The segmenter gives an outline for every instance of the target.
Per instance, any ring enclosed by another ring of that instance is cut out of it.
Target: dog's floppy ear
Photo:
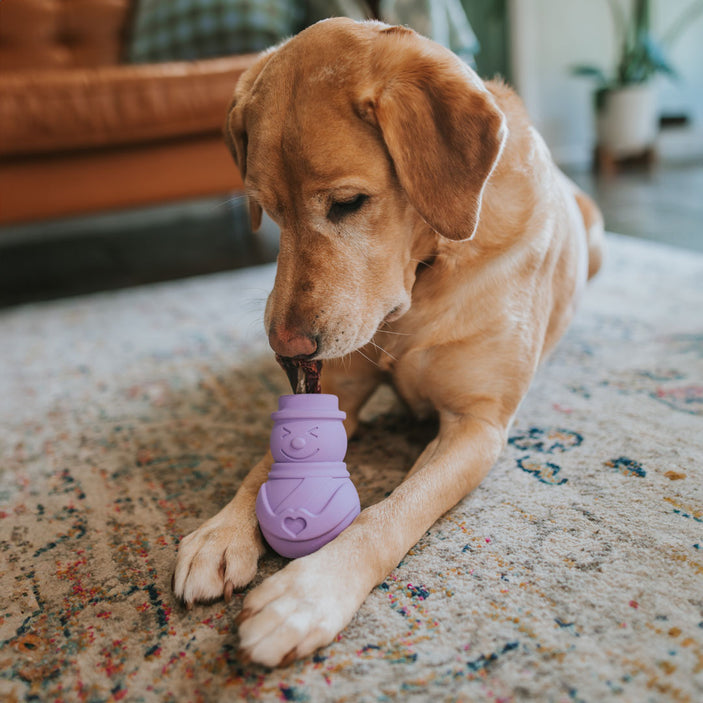
[[[246,180],[247,168],[247,157],[248,139],[245,122],[245,106],[250,96],[253,84],[274,52],[273,49],[263,53],[260,57],[245,73],[241,75],[237,83],[234,96],[228,110],[223,132],[226,143],[240,171],[242,180]],[[262,216],[262,208],[254,199],[248,198],[251,226],[253,231],[258,230],[261,224]]]
[[[433,229],[445,237],[456,240],[471,239],[476,232],[484,187],[500,156],[507,133],[504,116],[478,77],[450,52],[404,28],[390,27],[380,32],[378,42],[381,46],[373,93],[362,98],[359,108],[361,116],[379,128],[395,168],[399,181],[416,210]]]
[[[239,169],[243,180],[246,175],[247,151],[247,133],[243,130],[234,130],[232,126],[234,110],[230,109],[224,131],[225,140]],[[262,219],[262,208],[252,197],[247,198],[249,210],[251,229],[255,232],[260,228]]]

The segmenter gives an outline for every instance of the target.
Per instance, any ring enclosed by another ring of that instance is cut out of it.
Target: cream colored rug
[[[4,701],[461,701],[701,701],[703,694],[703,261],[699,255],[611,236],[607,266],[589,289],[577,319],[536,380],[514,426],[508,447],[482,486],[436,524],[376,590],[338,640],[313,657],[276,672],[239,662],[235,621],[243,597],[187,612],[174,602],[169,586],[178,540],[225,503],[267,444],[271,412],[286,385],[262,334],[261,311],[274,271],[269,267],[14,309],[0,313],[0,558],[0,698]],[[380,499],[397,484],[432,432],[399,415],[380,396],[358,441],[352,442],[346,460],[364,505]],[[285,563],[273,555],[263,558],[258,581]]]

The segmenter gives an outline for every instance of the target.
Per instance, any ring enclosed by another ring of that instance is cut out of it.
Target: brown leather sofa
[[[254,60],[255,54],[197,61],[138,65],[120,63],[131,17],[130,0],[1,0],[0,5],[0,224],[21,223],[223,193],[242,188],[241,178],[223,142],[221,129],[237,78]]]

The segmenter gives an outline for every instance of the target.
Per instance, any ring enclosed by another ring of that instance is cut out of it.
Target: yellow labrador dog
[[[334,18],[317,24],[263,55],[239,80],[226,125],[227,137],[246,184],[255,227],[265,209],[281,229],[276,281],[267,303],[265,322],[272,349],[281,356],[324,360],[323,391],[338,394],[351,434],[362,406],[380,382],[388,380],[417,415],[438,414],[440,430],[393,493],[378,504],[367,507],[344,533],[315,553],[292,562],[247,594],[238,623],[244,657],[271,666],[287,663],[328,643],[346,626],[366,597],[436,520],[479,484],[503,450],[512,420],[538,366],[566,329],[586,280],[600,267],[603,230],[599,209],[558,170],[516,95],[500,82],[485,82],[450,52],[406,28]],[[188,605],[231,595],[251,582],[264,549],[254,510],[256,495],[273,461],[269,453],[252,469],[229,504],[181,542],[174,577],[174,592]]]

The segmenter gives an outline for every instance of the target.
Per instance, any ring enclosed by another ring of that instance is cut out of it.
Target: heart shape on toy
[[[307,524],[305,520],[301,517],[296,518],[286,517],[283,523],[283,528],[291,534],[295,536],[299,535],[305,528]]]

